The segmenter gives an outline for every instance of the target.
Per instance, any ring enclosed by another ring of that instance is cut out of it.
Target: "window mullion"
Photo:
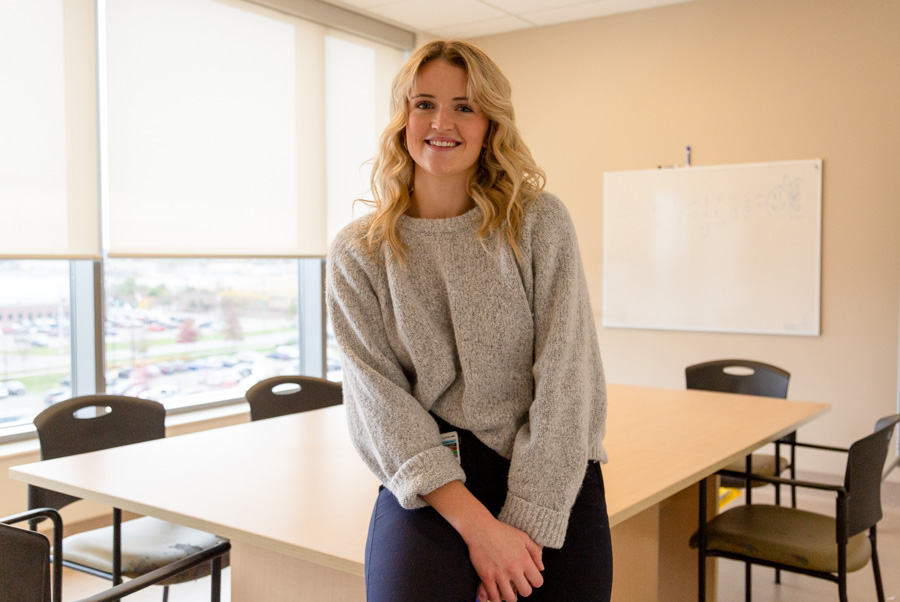
[[[71,339],[72,395],[76,396],[96,393],[104,391],[103,364],[103,338],[101,263],[96,261],[70,261],[70,317]]]

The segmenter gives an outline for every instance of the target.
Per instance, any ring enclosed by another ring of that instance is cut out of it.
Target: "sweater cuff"
[[[498,516],[498,520],[524,531],[537,544],[550,548],[559,549],[563,546],[570,514],[539,506],[508,493],[505,505]]]
[[[465,474],[455,457],[450,449],[442,445],[438,447],[431,448],[418,454],[404,463],[391,480],[387,487],[395,496],[403,508],[410,509],[426,507],[427,503],[419,496],[430,493],[439,487],[454,480],[459,480],[465,483]]]

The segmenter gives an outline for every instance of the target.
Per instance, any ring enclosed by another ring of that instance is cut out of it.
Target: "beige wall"
[[[558,194],[569,208],[577,226],[609,381],[667,387],[683,387],[684,365],[723,357],[743,357],[776,363],[792,373],[789,397],[832,403],[831,413],[800,431],[803,439],[846,444],[870,431],[877,417],[896,412],[898,360],[898,308],[900,304],[900,41],[900,2],[889,0],[753,0],[698,0],[689,3],[544,28],[476,39],[511,78],[519,123],[535,156],[548,172],[548,189]],[[602,328],[602,172],[683,163],[685,145],[691,145],[694,166],[817,158],[824,159],[821,337],[739,335]],[[817,456],[804,458],[805,469],[842,472],[841,464]]]

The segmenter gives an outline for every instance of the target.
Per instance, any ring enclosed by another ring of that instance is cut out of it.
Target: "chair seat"
[[[751,472],[762,475],[772,476],[776,476],[782,473],[789,465],[789,461],[783,457],[779,457],[779,464],[780,470],[775,471],[775,456],[768,454],[752,454],[752,467]],[[746,479],[728,476],[722,476],[720,483],[721,487],[740,488],[746,487]],[[725,470],[740,472],[745,472],[746,468],[745,458],[741,458],[726,466]],[[754,481],[750,484],[753,488],[768,485],[768,483],[761,481]]]
[[[804,569],[838,573],[838,554],[835,539],[836,530],[835,519],[828,516],[787,507],[754,504],[735,507],[715,517],[708,525],[708,549],[745,555],[764,560]],[[847,571],[851,572],[864,568],[871,557],[871,544],[865,531],[850,538],[847,547]],[[690,542],[692,547],[697,547],[697,534]]]
[[[149,517],[122,522],[122,574],[129,578],[134,578],[206,549],[224,540],[212,534]],[[63,541],[63,556],[64,560],[112,574],[112,556],[113,528],[109,526],[66,537]],[[210,565],[204,564],[161,583],[161,585],[172,585],[201,578],[210,574]],[[222,567],[228,566],[228,557],[224,556]]]

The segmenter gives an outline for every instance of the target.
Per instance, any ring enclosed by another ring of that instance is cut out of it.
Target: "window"
[[[301,373],[299,335],[298,260],[197,259],[109,259],[105,267],[105,380],[107,392],[143,397],[160,401],[173,408],[211,399],[241,397],[253,383],[270,376]]]
[[[18,261],[0,261],[0,429],[19,426],[30,422],[34,415],[53,402],[70,396],[71,369],[70,350],[70,301],[68,261],[54,261],[22,260]]]
[[[368,160],[388,119],[390,81],[415,40],[412,34],[326,4],[315,11],[316,23],[245,0],[4,0],[0,1],[0,80],[6,83],[0,105],[0,287],[0,438],[7,437],[50,403],[97,390],[157,399],[173,410],[238,398],[257,380],[292,372],[341,378],[332,338],[326,338],[322,299],[323,258],[332,236],[354,216],[354,200],[368,195]]]

